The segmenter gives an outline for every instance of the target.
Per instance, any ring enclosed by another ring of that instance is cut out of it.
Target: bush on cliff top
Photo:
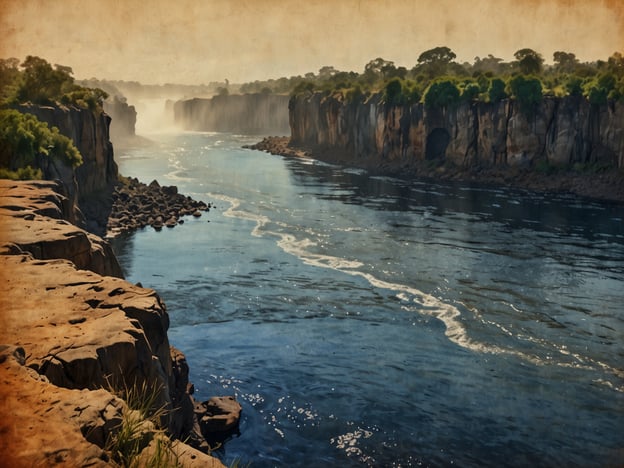
[[[59,103],[69,105],[73,105],[98,112],[102,111],[103,100],[107,98],[109,94],[98,88],[85,88],[75,84],[72,69],[66,66],[60,65],[53,66],[43,59],[35,56],[27,56],[23,63],[19,64],[18,59],[0,59],[0,99],[2,104],[12,104],[29,102],[42,105],[53,105]]]
[[[460,100],[460,91],[452,79],[442,79],[431,84],[424,95],[424,100],[425,106],[429,108],[438,107],[448,107],[457,104]]]
[[[82,156],[71,140],[60,133],[57,127],[49,128],[47,123],[39,121],[34,115],[24,114],[12,109],[0,109],[0,167],[10,172],[4,173],[8,177],[12,171],[15,177],[20,178],[41,175],[35,170],[40,169],[44,162],[43,158],[48,158],[60,161],[74,168],[82,164]],[[30,173],[29,167],[34,171]]]
[[[533,76],[515,75],[509,82],[508,87],[510,95],[516,98],[522,110],[529,113],[534,110],[537,105],[542,101],[543,95],[543,90],[541,81],[537,78]]]

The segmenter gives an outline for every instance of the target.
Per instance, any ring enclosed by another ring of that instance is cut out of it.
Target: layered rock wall
[[[62,188],[58,182],[50,181],[25,182],[0,180],[0,245],[4,245],[5,252],[12,249],[28,253],[36,259],[45,260],[62,258],[70,261],[79,269],[89,270],[98,274],[123,278],[122,270],[108,242],[79,228],[70,222],[73,210],[70,201],[62,195]]]
[[[173,107],[175,124],[187,130],[250,133],[282,133],[287,132],[289,127],[288,112],[288,96],[284,95],[264,94],[246,94],[239,95],[215,96],[209,99],[196,98],[188,100],[176,101]]]
[[[321,93],[294,96],[289,103],[289,120],[291,131],[291,144],[325,150],[329,158],[338,156],[370,164],[385,163],[407,166],[417,161],[430,160],[448,160],[459,166],[503,166],[532,167],[541,161],[554,166],[571,166],[577,163],[624,167],[624,103],[617,102],[602,106],[593,106],[581,97],[545,98],[532,112],[524,112],[514,100],[504,100],[498,103],[465,102],[453,107],[428,109],[422,104],[399,106],[385,105],[380,94],[374,95],[364,102],[348,103],[340,93],[328,96]]]
[[[11,460],[12,466],[45,466],[64,463],[68,466],[103,466],[107,464],[106,442],[118,431],[128,409],[125,402],[114,396],[111,391],[127,393],[127,389],[144,389],[153,396],[152,409],[165,409],[161,422],[173,437],[188,440],[198,447],[205,446],[195,415],[184,355],[170,346],[167,335],[169,318],[165,305],[155,291],[131,284],[122,279],[121,270],[107,243],[63,220],[68,201],[56,191],[55,182],[19,182],[2,180],[0,184],[0,378],[0,400],[3,417],[0,422],[1,444],[4,460]],[[182,450],[201,462],[202,466],[222,466],[219,462],[187,447]],[[146,435],[145,445],[151,441]]]

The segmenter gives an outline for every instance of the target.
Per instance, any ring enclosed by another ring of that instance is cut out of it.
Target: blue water
[[[241,148],[259,138],[226,134],[174,133],[153,136],[155,146],[116,152],[121,174],[178,186],[181,192],[217,205],[215,209],[172,230],[153,231],[151,227],[113,242],[128,279],[156,289],[166,301],[171,320],[170,341],[187,354],[198,401],[214,395],[235,395],[244,407],[239,433],[215,453],[227,464],[237,460],[255,466],[600,466],[624,464],[624,207],[567,196],[464,185],[423,183],[383,177],[304,159],[290,159]]]

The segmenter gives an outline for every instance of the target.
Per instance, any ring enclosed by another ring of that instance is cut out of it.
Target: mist
[[[0,57],[38,55],[51,62],[71,66],[77,78],[98,78],[134,80],[144,83],[205,83],[216,81],[244,82],[304,74],[329,64],[343,71],[361,71],[367,62],[378,56],[410,69],[422,51],[441,45],[451,47],[460,63],[491,54],[508,61],[518,49],[528,47],[540,52],[549,63],[555,50],[571,51],[582,61],[606,60],[613,52],[624,50],[624,15],[619,0],[475,0],[469,3],[450,0],[363,0],[288,2],[273,0],[240,1],[212,0],[207,2],[155,0],[149,9],[137,2],[81,0],[35,0],[31,1],[3,0],[0,6],[0,26],[5,33],[0,48]]]

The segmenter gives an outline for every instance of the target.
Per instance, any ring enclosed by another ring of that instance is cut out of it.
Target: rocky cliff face
[[[164,408],[166,412],[161,421],[174,437],[191,441],[201,447],[202,441],[194,410],[184,355],[169,345],[167,334],[169,318],[164,304],[156,292],[124,281],[118,264],[107,243],[71,225],[63,218],[67,203],[56,190],[54,182],[26,182],[0,181],[0,366],[2,418],[0,429],[3,458],[13,466],[46,466],[63,463],[67,466],[105,466],[108,460],[104,445],[120,428],[128,409],[125,402],[114,396],[108,389],[121,390],[127,387],[148,388],[155,393],[153,408]],[[223,466],[217,461],[182,444],[176,447],[204,466]],[[157,434],[146,430],[140,442],[147,447]]]
[[[124,99],[115,96],[110,98],[104,102],[104,111],[111,117],[110,132],[111,140],[115,142],[124,140],[135,136],[135,131],[137,115],[135,107],[127,103]]]
[[[288,96],[268,94],[246,94],[242,95],[214,96],[210,99],[196,99],[177,101],[173,106],[175,123],[188,130],[251,133],[284,133],[288,131]]]
[[[618,102],[605,106],[592,106],[584,99],[575,97],[559,98],[547,98],[531,113],[523,112],[513,100],[504,100],[499,103],[463,103],[455,107],[428,109],[421,104],[406,106],[390,106],[383,103],[381,95],[375,95],[362,103],[347,103],[340,94],[326,96],[320,93],[292,97],[289,103],[289,119],[291,131],[291,144],[324,150],[333,157],[347,158],[370,164],[394,164],[398,166],[408,166],[416,161],[431,160],[447,160],[459,166],[505,166],[530,167],[542,162],[556,166],[570,166],[577,163],[606,165],[624,167],[624,103]]]
[[[68,198],[80,207],[103,191],[110,191],[111,185],[117,181],[118,168],[113,156],[113,148],[109,135],[109,126],[112,119],[106,114],[72,106],[68,107],[60,106],[40,106],[27,104],[18,106],[16,110],[34,115],[40,120],[58,128],[60,133],[72,139],[82,156],[84,163],[74,171],[67,167],[58,169],[58,174],[46,174],[47,178],[57,178],[62,181]]]

